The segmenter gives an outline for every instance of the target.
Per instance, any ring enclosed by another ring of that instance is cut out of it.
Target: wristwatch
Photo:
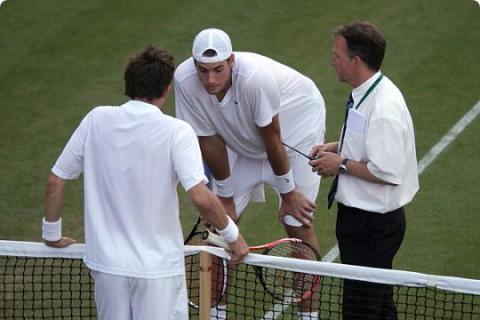
[[[347,161],[349,161],[349,159],[345,158],[344,159],[343,158],[339,167],[338,173],[340,174],[344,174],[348,173],[347,165]]]

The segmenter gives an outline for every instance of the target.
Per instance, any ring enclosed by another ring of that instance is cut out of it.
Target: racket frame
[[[262,254],[268,255],[269,251],[276,247],[276,246],[287,242],[305,245],[312,252],[312,256],[318,261],[321,261],[321,257],[314,247],[301,239],[293,238],[283,238],[278,240],[261,245],[249,247],[249,251],[259,251],[263,250]],[[230,245],[220,236],[208,230],[207,230],[202,233],[202,239],[208,243],[209,243],[228,250]],[[265,290],[275,299],[277,300],[284,301],[284,296],[280,297],[274,292],[270,288],[265,279],[264,267],[254,266],[256,274]],[[312,296],[313,294],[313,289],[319,285],[321,276],[315,275],[311,286],[312,290],[307,290],[300,296],[296,296],[292,298],[292,302],[298,303]],[[295,271],[288,271],[291,272],[295,275]]]
[[[226,260],[218,256],[217,259],[219,266],[217,266],[223,270],[221,280],[217,278],[216,280],[220,281],[220,285],[216,284],[216,290],[214,290],[218,293],[214,296],[212,294],[211,304],[211,308],[217,305],[225,294],[227,289],[228,269]],[[184,244],[187,245],[194,239],[203,240],[202,236],[205,231],[199,231],[202,223],[201,217],[199,216],[189,235],[185,239]],[[199,305],[191,300],[189,295],[188,304],[195,309],[199,309]],[[199,269],[194,271],[199,273],[200,269],[200,264]],[[186,268],[186,273],[190,272],[189,269]],[[194,259],[192,255],[190,259]],[[199,277],[198,282],[199,284],[200,279]],[[197,245],[196,243],[191,245]],[[189,283],[187,280],[187,286]],[[188,291],[191,292],[190,288]],[[198,260],[198,265],[200,262]]]

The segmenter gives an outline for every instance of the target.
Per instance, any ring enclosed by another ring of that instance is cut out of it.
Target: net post
[[[206,252],[200,252],[200,273],[199,277],[200,281],[199,314],[199,320],[210,320],[211,289],[212,281],[212,258],[210,253]]]

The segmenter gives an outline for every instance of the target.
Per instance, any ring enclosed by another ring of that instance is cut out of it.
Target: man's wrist
[[[220,230],[217,229],[218,234],[228,243],[231,243],[237,240],[239,234],[239,230],[238,227],[228,215],[227,214],[228,221],[227,225],[224,229]]]
[[[287,194],[294,190],[295,189],[295,185],[293,177],[293,174],[291,169],[289,169],[289,170],[286,174],[278,176],[277,175],[275,176],[276,184],[279,193],[283,195],[283,194]]]
[[[342,158],[338,170],[338,174],[346,174],[348,173],[348,169],[347,164],[350,159],[344,158]]]
[[[46,241],[53,242],[59,241],[62,237],[62,220],[60,217],[58,221],[53,222],[49,222],[44,219],[43,217],[42,222],[42,239]]]

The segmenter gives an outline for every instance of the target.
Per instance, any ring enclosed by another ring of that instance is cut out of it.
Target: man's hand
[[[313,146],[309,154],[310,157],[314,159],[317,159],[320,155],[321,152],[328,152],[337,153],[338,151],[338,143],[336,142],[330,142],[332,143],[321,144]]]
[[[316,208],[315,203],[308,199],[301,193],[295,190],[285,194],[281,194],[282,200],[282,204],[279,211],[279,218],[281,223],[284,223],[283,219],[286,214],[288,214],[294,217],[305,226],[310,227],[313,219],[313,212]]]
[[[44,243],[48,246],[56,248],[62,248],[78,242],[76,240],[69,237],[63,237],[60,240],[56,241],[48,241],[44,240]]]
[[[241,234],[239,234],[237,240],[229,244],[230,249],[227,249],[227,251],[230,255],[231,258],[229,262],[232,263],[236,264],[241,262],[246,255],[248,254],[249,250],[248,246],[243,237]]]
[[[236,207],[235,208],[234,198],[232,197],[225,198],[220,196],[217,196],[220,200],[224,208],[227,213],[232,219],[232,220],[236,222],[237,218]]]
[[[316,159],[308,162],[312,167],[312,172],[317,172],[318,175],[325,176],[335,176],[338,172],[342,159],[338,154],[331,152],[320,151],[315,155],[317,155]]]

